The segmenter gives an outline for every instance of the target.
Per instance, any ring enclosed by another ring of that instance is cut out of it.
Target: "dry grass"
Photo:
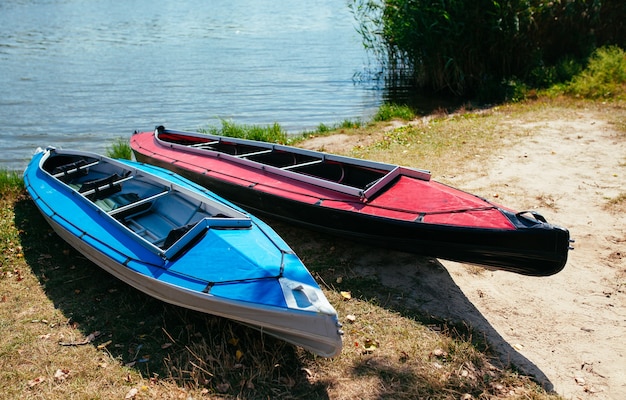
[[[618,213],[622,213],[626,212],[626,193],[620,193],[619,195],[615,197],[608,200],[605,206],[606,209],[612,211],[610,212]]]
[[[109,276],[66,245],[48,227],[30,200],[20,188],[4,192],[0,204],[0,250],[2,254],[0,284],[0,385],[6,398],[59,399],[114,399],[132,395],[137,399],[237,398],[430,399],[557,399],[510,366],[499,366],[484,339],[469,327],[420,314],[405,299],[406,293],[383,285],[376,274],[369,275],[356,270],[355,259],[364,254],[379,258],[389,253],[273,222],[275,229],[289,242],[324,287],[326,295],[338,311],[345,330],[343,354],[334,359],[323,359],[230,321],[174,307],[148,297]],[[578,107],[603,107],[594,103],[560,103],[554,100],[480,110],[462,109],[450,115],[442,113],[393,129],[375,125],[342,131],[346,135],[369,136],[369,143],[346,150],[352,155],[432,169],[440,176],[480,167],[480,161],[502,147],[530,135],[514,123],[532,113],[534,120],[563,115]],[[623,211],[624,195],[614,201]],[[421,266],[437,261],[418,259]],[[553,198],[536,199],[549,205]]]
[[[347,241],[335,240],[277,223],[277,230],[288,239],[326,288],[325,292],[340,314],[345,327],[344,352],[336,359],[322,359],[229,321],[171,306],[152,299],[109,276],[66,245],[52,232],[23,191],[1,199],[2,258],[0,325],[0,383],[7,398],[36,398],[57,399],[90,398],[113,399],[131,395],[136,399],[237,398],[403,399],[425,398],[455,399],[460,398],[551,398],[529,379],[508,368],[493,366],[487,343],[474,335],[470,328],[423,316],[401,305],[402,294],[386,288],[373,278],[352,273],[352,256],[372,250]],[[352,293],[349,301],[341,292]]]

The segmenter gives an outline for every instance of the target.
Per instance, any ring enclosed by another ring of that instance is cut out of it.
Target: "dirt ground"
[[[626,399],[626,216],[624,211],[607,209],[607,201],[626,191],[626,139],[607,121],[606,112],[582,109],[572,111],[555,120],[509,120],[512,126],[530,132],[527,138],[505,148],[488,160],[479,160],[482,169],[471,167],[455,176],[432,178],[483,196],[517,210],[537,210],[552,223],[568,228],[575,242],[565,269],[552,277],[527,277],[505,272],[485,270],[449,261],[425,262],[403,253],[385,254],[374,252],[364,254],[356,261],[359,273],[376,275],[385,284],[402,290],[408,296],[407,303],[433,315],[467,323],[484,335],[504,363],[510,362],[542,383],[544,387],[569,399]],[[332,152],[346,152],[346,148],[356,144],[352,138],[339,135],[309,140],[304,147]],[[390,256],[395,260],[389,265]]]

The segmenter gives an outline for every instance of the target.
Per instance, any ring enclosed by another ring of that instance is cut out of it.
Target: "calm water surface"
[[[161,123],[170,128],[192,130],[218,124],[221,117],[238,123],[267,125],[277,122],[287,131],[296,132],[349,119],[367,119],[379,104],[381,93],[370,84],[354,82],[353,77],[366,70],[367,59],[346,2],[342,0],[128,0],[1,0],[0,8],[0,168],[23,169],[36,147],[51,145],[103,153],[117,137],[127,138],[135,130],[150,130]]]

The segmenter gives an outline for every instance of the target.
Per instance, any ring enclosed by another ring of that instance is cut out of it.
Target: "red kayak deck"
[[[153,131],[134,134],[131,139],[131,147],[163,162],[181,167],[195,173],[213,177],[240,186],[271,194],[306,204],[315,204],[319,206],[403,221],[414,221],[427,224],[506,230],[514,230],[516,226],[500,211],[502,207],[477,196],[431,180],[426,180],[404,175],[400,175],[370,198],[359,197],[256,168],[221,157],[213,157],[192,152],[185,152],[161,145],[155,137]]]

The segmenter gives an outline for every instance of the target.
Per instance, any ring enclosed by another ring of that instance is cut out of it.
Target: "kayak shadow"
[[[354,242],[290,226],[282,222],[272,221],[271,224],[295,250],[300,255],[305,256],[316,251],[323,253],[333,252],[339,263],[332,274],[322,270],[316,271],[334,290],[349,291],[363,294],[365,298],[376,298],[379,294],[374,289],[368,294],[361,283],[351,287],[351,279],[343,279],[337,284],[336,277],[346,277],[372,279],[393,291],[393,297],[377,298],[376,304],[410,318],[426,321],[433,320],[467,327],[472,335],[478,335],[486,340],[489,351],[494,357],[494,365],[501,367],[511,367],[530,377],[550,393],[554,390],[552,383],[539,367],[512,347],[489,322],[467,297],[456,283],[446,268],[436,259]],[[322,249],[314,249],[317,245]]]
[[[320,399],[328,399],[327,389],[325,383],[309,383],[303,370],[302,358],[304,351],[284,342],[227,319],[168,304],[153,298],[117,279],[94,264],[60,238],[43,218],[29,197],[14,203],[14,222],[19,234],[25,260],[38,280],[46,296],[62,314],[64,319],[51,322],[54,336],[62,334],[64,342],[59,342],[59,346],[94,346],[127,367],[135,369],[145,377],[167,377],[181,387],[187,386],[189,382],[195,382],[202,387],[210,387],[223,394],[238,393],[238,398],[252,398],[263,393],[309,393]],[[235,387],[235,383],[244,382],[244,389]]]

